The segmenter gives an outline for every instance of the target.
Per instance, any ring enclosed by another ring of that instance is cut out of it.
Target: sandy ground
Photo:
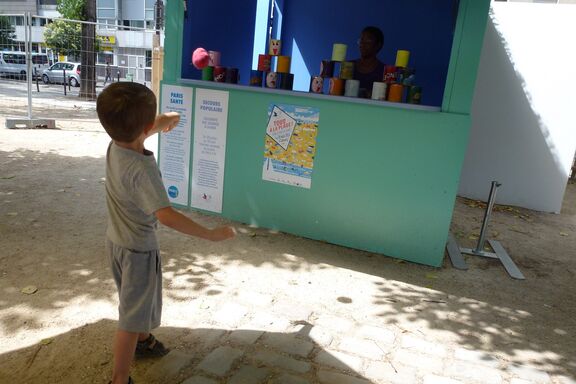
[[[174,349],[198,357],[214,339],[225,340],[234,330],[243,329],[249,334],[296,331],[295,324],[284,324],[281,319],[314,323],[330,317],[392,330],[396,334],[411,334],[452,350],[459,348],[482,352],[496,360],[499,368],[520,364],[548,373],[551,383],[573,383],[576,378],[576,293],[574,287],[576,272],[576,185],[569,183],[561,215],[497,206],[490,228],[490,237],[500,240],[527,278],[524,282],[511,279],[496,260],[468,257],[469,271],[454,270],[447,258],[440,269],[403,262],[387,257],[233,223],[240,232],[236,239],[222,243],[212,243],[184,236],[165,228],[159,229],[164,267],[164,302],[163,327],[156,333]],[[111,371],[111,340],[115,327],[117,297],[103,254],[106,215],[104,197],[104,154],[108,139],[89,107],[75,106],[79,113],[77,120],[59,122],[58,130],[8,130],[0,117],[0,367],[0,383],[106,383]],[[452,228],[462,246],[474,246],[485,210],[474,202],[458,198]],[[186,372],[172,378],[155,378],[149,362],[137,362],[133,371],[138,383],[182,383]],[[187,212],[189,216],[208,226],[224,223],[223,219]],[[236,302],[251,309],[248,315],[225,317]],[[260,321],[253,314],[272,314],[274,321]],[[38,290],[29,295],[22,290],[31,285]],[[369,379],[374,383],[386,383],[386,377]],[[504,376],[507,384],[512,376]]]

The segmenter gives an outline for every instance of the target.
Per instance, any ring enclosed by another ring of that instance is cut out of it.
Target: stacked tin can
[[[226,67],[221,65],[221,53],[218,51],[208,51],[209,57],[209,61],[208,65],[202,69],[202,80],[208,81],[223,82],[236,84],[239,80],[239,73],[238,68],[230,67]]]
[[[251,71],[249,85],[251,86],[291,90],[293,89],[294,76],[291,72],[291,57],[281,55],[281,40],[270,39],[268,54],[259,54],[257,69]]]
[[[322,60],[320,66],[320,71],[319,75],[312,76],[310,82],[309,92],[316,93],[323,93],[327,83],[327,93],[331,95],[357,97],[359,90],[359,82],[353,79],[354,71],[354,62],[346,61],[346,54],[347,48],[346,44],[336,43],[333,46],[331,60]]]
[[[383,81],[386,85],[386,93],[385,100],[393,102],[402,102],[410,104],[420,104],[422,89],[420,86],[415,85],[415,70],[408,67],[410,52],[405,50],[398,50],[397,52],[395,65],[386,65],[383,76]]]

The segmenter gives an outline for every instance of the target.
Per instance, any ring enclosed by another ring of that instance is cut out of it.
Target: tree
[[[81,30],[81,86],[79,96],[83,98],[96,99],[96,94],[95,87],[96,83],[95,78],[95,73],[96,51],[98,47],[96,40],[95,25],[93,24],[81,23]],[[64,18],[84,21],[96,23],[96,0],[57,0],[57,9]]]
[[[15,32],[14,28],[11,24],[9,18],[5,16],[0,16],[0,49],[7,48],[14,44]]]
[[[75,20],[84,20],[84,10],[85,0],[58,0],[56,10],[61,14],[63,18]]]
[[[81,52],[82,46],[82,41],[81,28],[80,24],[65,21],[55,20],[55,21],[47,25],[44,32],[44,38],[47,46],[51,48],[59,54],[69,56],[71,55],[76,56]]]

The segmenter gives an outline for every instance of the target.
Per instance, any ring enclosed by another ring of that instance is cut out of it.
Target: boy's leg
[[[139,342],[144,341],[148,339],[150,335],[150,333],[139,333],[138,336],[138,340]]]
[[[119,329],[116,332],[114,343],[114,363],[112,377],[112,384],[124,384],[128,383],[129,377],[130,366],[132,362],[138,339],[140,334],[138,333],[124,331]]]

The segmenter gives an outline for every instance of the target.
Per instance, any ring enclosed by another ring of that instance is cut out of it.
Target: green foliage
[[[14,29],[10,22],[9,18],[5,16],[0,16],[0,48],[4,48],[9,46],[14,43],[15,36]]]
[[[44,37],[46,45],[51,48],[56,52],[63,55],[77,55],[80,53],[82,46],[82,36],[80,23],[75,23],[64,21],[59,21],[57,20],[47,25],[44,32]]]
[[[85,12],[84,14],[85,4],[86,0],[57,0],[57,10],[64,18],[76,20],[85,20]]]

